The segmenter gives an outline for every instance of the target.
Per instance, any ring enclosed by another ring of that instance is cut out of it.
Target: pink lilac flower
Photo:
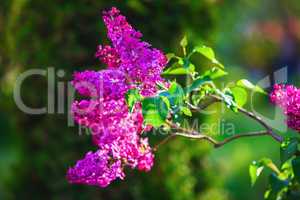
[[[108,154],[108,151],[104,150],[99,150],[94,153],[89,151],[82,160],[78,161],[74,167],[68,170],[67,179],[72,183],[83,183],[89,185],[98,185],[102,187],[106,187],[108,185],[117,178],[124,179],[125,175],[123,171],[121,161],[116,161],[112,160]]]
[[[83,125],[90,128],[93,134],[93,138],[95,143],[99,146],[104,143],[108,143],[112,141],[121,136],[126,136],[126,134],[130,136],[137,132],[136,136],[142,133],[143,127],[143,117],[140,109],[135,109],[133,113],[129,113],[124,99],[104,101],[103,99],[99,99],[86,101],[88,100],[75,101],[72,106],[72,111],[74,119],[78,124]]]
[[[98,150],[95,152],[88,152],[82,160],[77,161],[76,165],[68,170],[67,175],[69,182],[105,187],[116,179],[125,179],[124,167],[136,168],[141,171],[150,171],[154,162],[154,155],[150,146],[147,138],[142,137],[142,133],[150,130],[151,126],[143,124],[143,117],[140,103],[136,103],[132,112],[129,112],[125,99],[125,94],[129,89],[134,88],[138,89],[143,96],[151,96],[156,94],[157,90],[156,85],[158,81],[163,82],[160,74],[166,64],[167,60],[161,51],[153,48],[147,43],[140,40],[142,34],[134,29],[127,22],[125,17],[121,15],[119,10],[113,8],[109,11],[104,13],[103,19],[108,29],[108,36],[112,42],[112,46],[99,46],[96,55],[99,59],[107,65],[109,69],[98,71],[93,71],[87,70],[83,72],[75,72],[73,78],[72,84],[79,94],[86,98],[74,101],[71,109],[75,122],[82,126],[89,128],[92,134],[93,143],[97,146]]]
[[[113,54],[117,59],[119,63],[113,66],[120,66],[117,68],[126,73],[133,83],[140,85],[142,92],[145,87],[144,95],[153,95],[155,83],[163,81],[160,75],[163,69],[167,63],[167,59],[161,51],[151,47],[151,45],[145,42],[141,41],[142,34],[134,29],[127,21],[125,17],[121,15],[119,10],[113,7],[110,11],[104,12],[103,19],[108,30],[108,36],[112,43],[113,47],[106,47],[110,52],[114,52]],[[105,53],[105,49],[100,46],[97,51],[96,55],[100,60],[104,60],[102,55],[108,54]],[[107,61],[109,67],[111,62]],[[149,90],[150,85],[153,89]]]
[[[299,132],[300,132],[300,89],[299,89],[292,85],[276,84],[271,94],[270,95],[271,102],[275,103],[276,104],[283,109],[284,112],[287,117],[287,121],[286,122],[288,126],[289,127]]]
[[[78,92],[80,94],[84,96],[92,97],[99,96],[106,98],[113,99],[118,99],[124,96],[127,91],[129,87],[126,81],[126,77],[124,73],[119,70],[111,70],[107,69],[109,70],[95,71],[87,70],[83,72],[74,72],[72,84]]]
[[[141,145],[143,153],[139,158],[138,163],[138,169],[141,171],[150,171],[153,165],[154,161],[154,156],[151,151],[151,149],[148,143],[148,139],[146,138],[142,139],[141,140]]]
[[[102,45],[99,45],[95,56],[98,58],[110,68],[118,68],[120,65],[121,61],[117,52],[115,48],[110,47],[112,46],[107,45],[103,47]]]

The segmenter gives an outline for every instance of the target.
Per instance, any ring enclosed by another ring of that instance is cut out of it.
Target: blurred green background
[[[71,80],[72,71],[90,68],[99,69],[105,67],[94,58],[94,53],[98,44],[107,43],[106,30],[100,16],[101,10],[116,6],[126,15],[130,23],[144,34],[144,39],[165,52],[180,51],[178,44],[183,35],[187,34],[191,46],[201,43],[211,46],[216,50],[217,56],[225,65],[230,73],[226,80],[230,81],[245,78],[255,82],[274,72],[281,67],[288,66],[289,77],[297,86],[300,66],[300,0],[174,0],[170,1],[146,0],[127,0],[121,1],[93,0],[1,0],[0,5],[0,150],[0,199],[62,199],[66,200],[77,199],[124,199],[225,200],[244,200],[263,199],[263,193],[267,186],[267,177],[263,177],[255,186],[251,188],[248,173],[248,166],[252,160],[262,157],[272,157],[278,164],[279,146],[268,137],[244,139],[231,143],[220,149],[214,149],[205,142],[193,141],[181,138],[177,138],[161,148],[156,155],[156,164],[151,172],[145,173],[129,170],[125,181],[117,181],[105,189],[94,187],[68,184],[65,178],[66,167],[71,166],[89,150],[93,149],[89,136],[78,134],[78,127],[67,127],[67,114],[28,115],[19,110],[13,99],[13,90],[16,78],[20,73],[33,68],[46,69],[50,67],[63,70],[67,73],[63,78],[56,77],[56,81],[65,82]],[[34,76],[27,79],[22,86],[22,98],[27,105],[38,107],[47,105],[47,81],[44,77]],[[261,129],[255,123],[242,116],[229,113],[224,116],[219,113],[200,118],[204,122],[218,121],[222,118],[222,123],[233,123],[237,132]],[[254,100],[255,108],[271,117],[275,109],[269,105],[267,97],[258,96]],[[152,143],[156,143],[163,136],[150,136]],[[195,60],[196,64],[201,67],[201,61]],[[223,135],[216,138],[221,140]]]

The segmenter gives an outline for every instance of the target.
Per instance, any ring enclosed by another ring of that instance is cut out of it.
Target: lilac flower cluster
[[[273,90],[270,95],[271,102],[272,102],[278,105],[282,108],[284,112],[287,116],[287,120],[286,122],[288,126],[289,127],[299,132],[300,132],[300,89],[299,89],[292,85],[276,84]]]
[[[167,60],[164,54],[159,50],[150,47],[151,45],[140,40],[142,34],[134,29],[126,20],[124,16],[120,15],[120,11],[113,7],[110,11],[104,12],[103,19],[108,30],[108,36],[112,43],[113,47],[107,46],[103,47],[99,45],[96,55],[99,59],[111,67],[117,68],[127,74],[131,81],[136,84],[140,88],[143,95],[149,96],[155,92],[155,82],[162,81],[162,79],[160,75],[164,67],[167,63]]]
[[[148,142],[148,138],[141,137],[141,134],[149,130],[149,126],[143,124],[143,117],[140,104],[136,103],[132,112],[129,112],[125,98],[125,94],[129,89],[134,88],[138,89],[143,96],[149,96],[153,95],[157,92],[156,85],[157,81],[163,81],[160,75],[164,67],[167,63],[167,59],[161,51],[150,47],[150,45],[140,40],[142,34],[131,27],[124,16],[120,15],[120,11],[113,7],[110,11],[104,12],[103,18],[108,30],[108,37],[112,42],[112,46],[99,46],[95,56],[107,65],[108,69],[100,71],[93,71],[75,72],[72,83],[79,94],[88,98],[74,101],[72,105],[72,112],[74,120],[80,125],[89,128],[92,134],[93,143],[99,148],[95,153],[89,151],[84,158],[78,161],[76,165],[68,170],[67,179],[72,183],[78,183],[105,187],[118,178],[123,179],[125,176],[124,171],[124,167],[136,168],[143,171],[148,171],[152,168],[154,160],[154,156],[151,148]]]

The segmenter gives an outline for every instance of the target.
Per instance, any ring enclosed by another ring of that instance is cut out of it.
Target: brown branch
[[[241,138],[248,137],[265,136],[270,134],[266,131],[260,131],[250,132],[239,134],[234,135],[225,139],[222,141],[217,141],[211,137],[200,133],[198,132],[188,130],[181,127],[177,127],[176,126],[177,130],[186,131],[184,132],[176,132],[171,134],[164,139],[153,148],[153,151],[157,151],[160,146],[168,142],[168,141],[176,136],[182,136],[187,138],[194,139],[205,140],[212,144],[216,148],[222,147],[224,145],[235,140]]]
[[[165,138],[153,148],[155,152],[156,150],[157,152],[158,147],[168,142],[168,141],[176,136],[181,136],[193,139],[205,140],[209,142],[214,145],[215,149],[237,139],[245,137],[252,137],[269,135],[270,136],[278,142],[281,143],[284,139],[279,135],[274,132],[270,126],[265,123],[261,117],[257,116],[253,113],[241,107],[238,107],[238,111],[253,119],[262,125],[266,130],[261,131],[249,132],[241,134],[237,134],[230,137],[226,138],[222,141],[217,141],[211,137],[201,133],[194,130],[186,129],[176,125],[168,121],[165,123],[168,125],[172,128],[176,130],[176,132],[172,134]],[[214,95],[210,95],[211,99],[206,104],[205,102],[204,106],[198,107],[191,104],[187,104],[191,109],[195,111],[199,111],[204,109],[208,106],[216,102],[220,102],[223,100],[219,97]]]
[[[215,148],[218,144],[218,141],[214,140],[213,138],[203,134],[200,134],[200,133],[197,135],[194,134],[194,135],[183,133],[179,132],[175,132],[177,133],[174,133],[174,135],[181,136],[193,139],[196,139],[205,140],[209,142],[215,146]]]
[[[243,108],[238,106],[238,108],[237,106],[238,111],[255,120],[259,123],[264,127],[265,127],[269,135],[273,137],[277,142],[281,143],[283,140],[283,138],[279,135],[274,132],[270,126],[265,123],[261,117],[257,116],[253,113]],[[210,96],[212,97],[219,101],[219,102],[223,100],[220,97],[213,95]]]
[[[250,132],[239,134],[237,134],[227,138],[220,142],[207,135],[201,133],[194,130],[192,130],[177,126],[177,125],[167,121],[166,123],[172,128],[176,130],[176,132],[171,134],[163,140],[157,145],[156,145],[154,149],[155,149],[155,152],[159,146],[166,143],[167,142],[172,138],[175,136],[181,136],[193,139],[196,139],[205,140],[209,142],[214,145],[215,149],[216,148],[220,147],[230,142],[239,138],[246,137],[251,137],[268,135],[269,134],[267,130],[261,131]]]
[[[257,131],[255,132],[249,132],[241,134],[238,134],[227,138],[215,145],[216,148],[220,147],[234,140],[244,137],[252,137],[261,136],[268,135],[268,132],[266,131]]]
[[[215,149],[216,148],[220,147],[234,140],[244,137],[251,137],[267,135],[269,134],[268,131],[265,130],[261,131],[250,132],[239,134],[234,135],[225,139],[222,141],[217,141],[211,137],[201,133],[197,132],[193,130],[189,130],[181,127],[179,127],[176,125],[168,123],[171,127],[175,128],[180,131],[183,131],[181,132],[177,132],[172,135],[176,135],[194,139],[206,140],[207,141],[214,145]]]
[[[239,111],[244,114],[260,123],[261,125],[265,127],[269,135],[274,138],[277,142],[281,143],[283,142],[283,138],[279,135],[274,132],[270,126],[265,123],[261,117],[257,116],[253,113],[248,111],[243,108],[238,108]]]

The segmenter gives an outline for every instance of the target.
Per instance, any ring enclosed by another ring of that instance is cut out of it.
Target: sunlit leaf
[[[166,69],[162,74],[163,75],[186,75],[191,74],[195,71],[195,67],[188,59],[184,58],[185,59],[177,57],[178,60],[176,64],[175,62],[171,67]]]
[[[267,158],[262,158],[259,162],[263,165],[267,167],[277,174],[280,174],[280,171],[277,167],[273,162],[271,159]]]
[[[245,105],[247,101],[247,96],[248,96],[247,92],[244,88],[238,87],[235,87],[231,88],[231,90],[234,96],[234,98],[237,104],[241,107]]]
[[[264,168],[267,167],[277,174],[280,174],[280,172],[278,168],[276,166],[272,161],[271,159],[267,158],[263,158],[258,161],[253,161],[249,167],[249,172],[251,180],[251,185],[253,186],[257,180],[257,179],[261,174]]]
[[[264,168],[263,164],[262,166],[260,162],[253,161],[250,165],[249,167],[249,171],[251,182],[252,187],[255,183],[256,183],[257,179],[261,174]]]
[[[190,71],[189,70],[182,67],[183,66],[174,65],[173,66],[169,68],[162,73],[162,75],[186,75],[190,74]]]
[[[255,92],[260,92],[258,93],[266,94],[266,92],[260,87],[256,85],[255,85],[249,81],[245,79],[240,79],[242,80],[237,81],[236,85],[247,89],[251,90]]]
[[[187,36],[185,35],[180,42],[181,47],[185,48],[188,44]]]
[[[149,124],[155,127],[159,127],[163,125],[166,119],[168,112],[168,106],[165,101],[167,100],[160,97],[149,97],[151,98],[146,98],[141,101],[142,103],[142,113],[146,124]]]
[[[171,106],[179,106],[183,104],[184,96],[184,91],[180,85],[174,81],[173,81],[170,86],[168,90],[166,91],[161,92],[159,95],[168,98],[169,101]]]
[[[206,76],[210,78],[211,79],[216,79],[224,76],[228,74],[227,72],[219,68],[213,67],[213,68],[204,72],[201,76],[204,77]]]
[[[204,45],[200,46],[198,46],[194,48],[193,53],[195,52],[199,53],[208,59],[214,64],[215,64],[219,67],[224,68],[224,66],[216,59],[214,51],[212,50],[213,49]]]
[[[136,102],[141,100],[142,97],[141,96],[139,93],[140,92],[136,89],[130,89],[130,91],[129,89],[125,95],[125,99],[127,104],[130,111],[131,113]]]
[[[161,98],[167,107],[168,111],[169,110],[171,109],[171,105],[169,99],[167,97],[161,96]]]
[[[183,107],[183,106],[180,108],[184,115],[185,114],[187,116],[191,117],[192,116],[192,112],[191,111],[188,107]]]

